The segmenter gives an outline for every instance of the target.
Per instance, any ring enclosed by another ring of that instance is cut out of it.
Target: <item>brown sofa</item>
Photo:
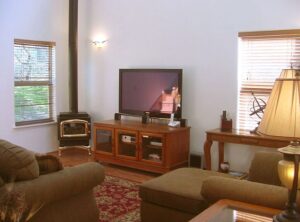
[[[87,222],[85,221],[94,222],[99,221],[99,212],[94,199],[93,188],[99,184],[104,180],[104,169],[99,163],[88,163],[72,167],[63,168],[60,162],[56,157],[48,155],[38,155],[26,149],[8,142],[4,140],[0,140],[0,221],[54,222]]]
[[[142,200],[141,207],[141,222],[150,222],[154,221],[159,222],[169,221],[176,222],[181,222],[188,221],[194,217],[210,205],[220,199],[230,199],[269,207],[273,208],[284,209],[288,194],[288,190],[280,185],[280,181],[278,177],[277,168],[278,161],[283,158],[280,153],[272,152],[259,152],[254,155],[249,172],[249,176],[247,180],[242,180],[227,174],[199,169],[193,168],[184,168],[178,169],[146,182],[140,186],[140,196]]]

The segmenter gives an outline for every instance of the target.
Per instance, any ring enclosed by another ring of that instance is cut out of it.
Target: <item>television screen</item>
[[[173,112],[176,118],[181,118],[182,102],[182,69],[119,69],[119,112],[122,113],[136,115],[142,115],[146,112],[150,112],[150,116],[155,117],[162,117],[169,118]]]

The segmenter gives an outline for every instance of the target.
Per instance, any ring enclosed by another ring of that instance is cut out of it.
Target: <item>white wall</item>
[[[5,139],[39,152],[51,151],[57,147],[57,132],[56,124],[31,127],[19,128],[14,128],[14,108],[13,85],[14,87],[13,44],[15,38],[24,39],[35,40],[52,41],[56,42],[56,55],[57,61],[56,65],[57,83],[57,110],[68,111],[68,91],[66,86],[68,79],[67,73],[68,69],[67,56],[67,43],[68,39],[67,37],[68,1],[56,0],[28,0],[24,1],[14,0],[0,0],[0,59],[1,63],[0,68],[0,102],[1,106],[0,117],[0,138]]]
[[[222,1],[212,0],[208,1],[198,0],[154,0],[148,1],[132,0],[128,1],[112,0],[90,0],[88,3],[90,31],[88,33],[90,40],[102,34],[108,38],[108,44],[104,49],[86,48],[90,50],[89,71],[87,78],[89,100],[87,104],[94,121],[113,118],[113,114],[118,111],[118,68],[149,68],[153,67],[166,68],[183,68],[184,72],[183,83],[183,117],[187,118],[191,127],[191,152],[202,153],[206,130],[219,127],[220,117],[222,110],[228,110],[235,122],[237,106],[237,36],[240,31],[251,31],[300,28],[300,1],[296,0],[261,0],[242,1],[232,0]],[[253,153],[259,148],[249,149],[244,146],[232,146],[226,145],[226,157],[234,170],[246,170]],[[213,149],[216,164],[216,144]]]
[[[79,0],[79,111],[87,111],[91,114],[93,121],[113,118],[113,114],[118,111],[118,68],[152,67],[167,68],[183,68],[184,72],[183,83],[183,116],[188,119],[191,127],[191,153],[202,153],[206,130],[218,127],[222,110],[227,110],[235,120],[237,103],[237,33],[241,31],[251,31],[300,28],[300,0],[258,0],[244,1],[232,0],[222,1],[212,0],[208,1],[200,0],[153,0],[149,1],[131,0]],[[0,102],[1,106],[0,119],[0,137],[40,152],[54,150],[57,146],[56,125],[51,125],[14,129],[13,81],[13,38],[20,38],[38,40],[55,41],[57,45],[57,111],[68,111],[68,54],[68,35],[68,0],[0,0]],[[226,145],[226,157],[233,169],[240,170],[247,169],[254,150],[245,147]],[[107,46],[102,49],[96,49],[90,42],[99,35],[107,37],[109,41]],[[212,149],[216,157],[216,144]]]

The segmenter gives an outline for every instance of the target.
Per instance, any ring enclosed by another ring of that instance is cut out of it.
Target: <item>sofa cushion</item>
[[[18,180],[17,181],[23,180],[27,180],[37,178],[39,175],[39,170],[37,161],[36,161],[34,153],[22,147],[16,145],[4,140],[0,140],[0,176],[6,181]]]
[[[235,180],[230,178],[218,177],[211,177],[203,182],[202,190],[202,194],[205,199],[211,203],[213,203],[221,199],[228,199],[243,202],[279,209],[284,209],[287,201],[288,195],[288,189],[284,187],[266,184],[254,182],[246,180]],[[300,200],[300,196],[298,199]]]
[[[35,156],[37,160],[39,167],[39,171],[40,175],[46,174],[58,171],[63,169],[63,166],[60,160],[55,156],[48,154],[36,154]]]
[[[249,171],[249,176],[248,180],[250,181],[267,184],[281,186],[281,183],[278,174],[278,163],[283,157],[282,153],[276,152],[256,152],[252,161],[251,164]]]
[[[208,171],[200,169],[194,168],[180,168],[148,181],[143,183],[140,187],[140,191],[139,194],[143,201],[149,202],[155,204],[165,207],[167,207],[194,214],[198,213],[208,207],[207,201],[203,198],[201,194],[202,184],[204,180],[211,176],[217,176],[232,177],[230,175],[212,171]]]

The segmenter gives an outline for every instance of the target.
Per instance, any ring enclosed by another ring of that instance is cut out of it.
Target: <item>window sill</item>
[[[15,129],[24,128],[35,127],[39,126],[52,125],[57,124],[57,122],[55,121],[53,122],[42,123],[34,124],[26,125],[18,126],[14,125],[13,128]]]

